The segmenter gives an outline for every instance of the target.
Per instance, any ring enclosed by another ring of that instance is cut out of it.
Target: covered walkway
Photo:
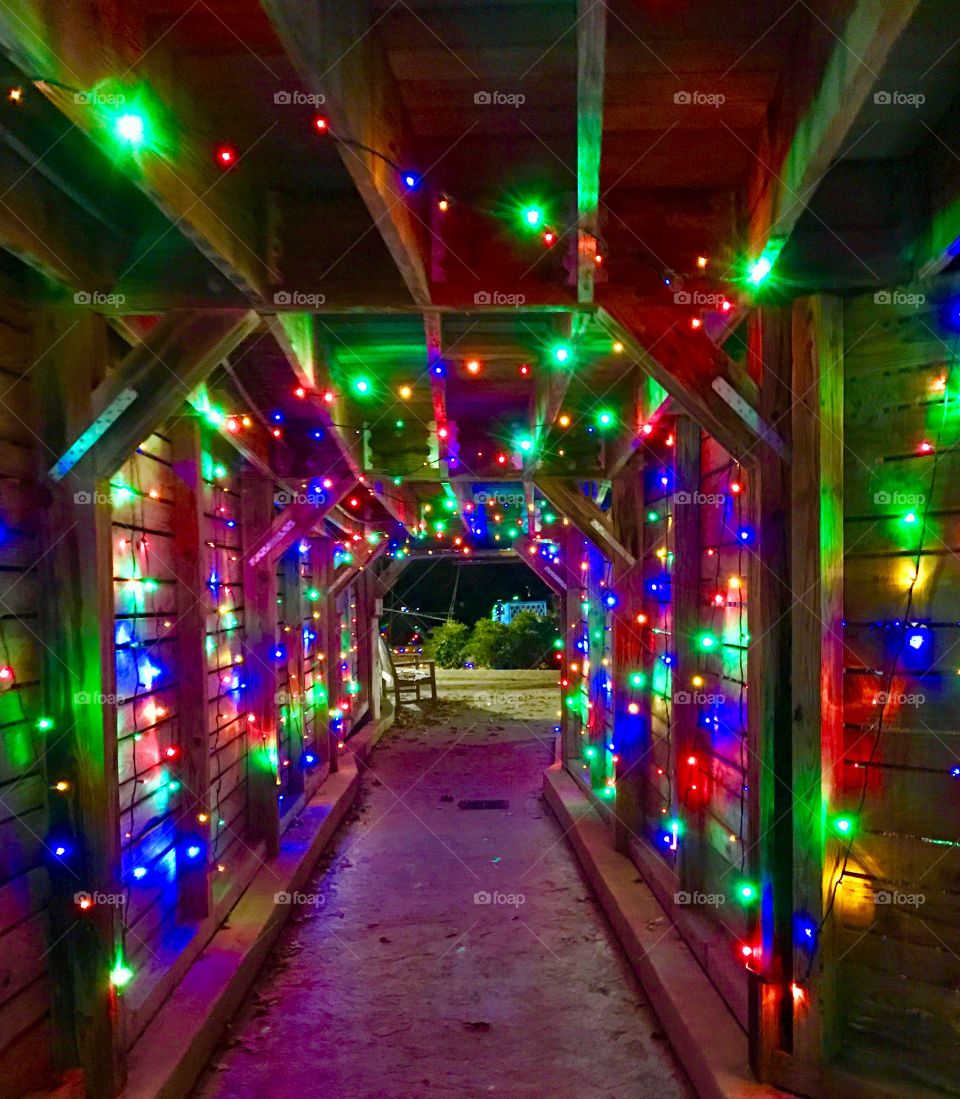
[[[565,1099],[672,1099],[688,1095],[661,1030],[542,796],[542,771],[553,761],[555,691],[484,691],[482,681],[465,694],[480,697],[446,705],[387,734],[363,776],[357,814],[339,833],[324,871],[315,875],[244,1011],[230,1030],[230,1042],[197,1092],[202,1099],[306,1095],[470,1099],[480,1095]],[[534,692],[540,694],[540,709],[521,721],[503,713],[528,708]],[[497,808],[461,808],[470,802],[503,802]]]

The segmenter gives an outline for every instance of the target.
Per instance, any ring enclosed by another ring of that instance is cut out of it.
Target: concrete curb
[[[589,883],[595,891],[641,983],[679,1061],[701,1099],[770,1099],[788,1094],[756,1082],[749,1071],[747,1037],[673,926],[670,918],[645,884],[636,882],[640,873],[631,861],[613,849],[610,828],[602,822],[588,798],[572,777],[555,764],[544,773],[544,796],[576,854]]]
[[[128,1082],[122,1094],[125,1099],[183,1099],[204,1068],[230,1019],[241,1005],[292,909],[274,903],[274,893],[301,891],[321,855],[355,799],[359,784],[358,759],[347,753],[340,760],[339,770],[328,777],[302,812],[296,825],[282,836],[279,856],[262,866],[221,927],[130,1051]]]

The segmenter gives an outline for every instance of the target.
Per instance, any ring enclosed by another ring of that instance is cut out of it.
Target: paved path
[[[490,690],[467,688],[408,727],[391,731],[374,754],[357,810],[339,835],[327,866],[319,870],[310,889],[321,901],[300,909],[199,1088],[201,1099],[307,1099],[464,1099],[492,1095],[515,1099],[669,1099],[689,1096],[662,1035],[563,839],[558,825],[540,798],[543,769],[552,761],[556,687],[511,699],[503,684]],[[460,809],[463,800],[506,800],[508,808]]]

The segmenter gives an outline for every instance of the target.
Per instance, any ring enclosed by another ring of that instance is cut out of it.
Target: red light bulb
[[[329,131],[329,123],[327,118],[323,116],[316,116],[314,119],[314,127],[316,131],[322,134],[327,134]]]
[[[224,143],[216,146],[215,153],[215,163],[222,169],[226,170],[234,166],[237,161],[238,157],[236,149],[231,145]]]

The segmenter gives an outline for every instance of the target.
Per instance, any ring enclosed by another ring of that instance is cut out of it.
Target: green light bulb
[[[773,266],[769,258],[761,256],[750,265],[748,275],[749,281],[755,285],[760,285],[770,274]]]
[[[354,389],[358,394],[365,395],[369,393],[371,388],[369,380],[361,377],[354,381]]]
[[[539,227],[543,219],[543,215],[541,209],[535,206],[531,206],[524,209],[523,214],[523,218],[527,225],[533,228]]]
[[[117,118],[114,125],[114,133],[121,142],[135,148],[140,146],[144,143],[146,135],[146,124],[143,116],[135,113],[124,113]]]

